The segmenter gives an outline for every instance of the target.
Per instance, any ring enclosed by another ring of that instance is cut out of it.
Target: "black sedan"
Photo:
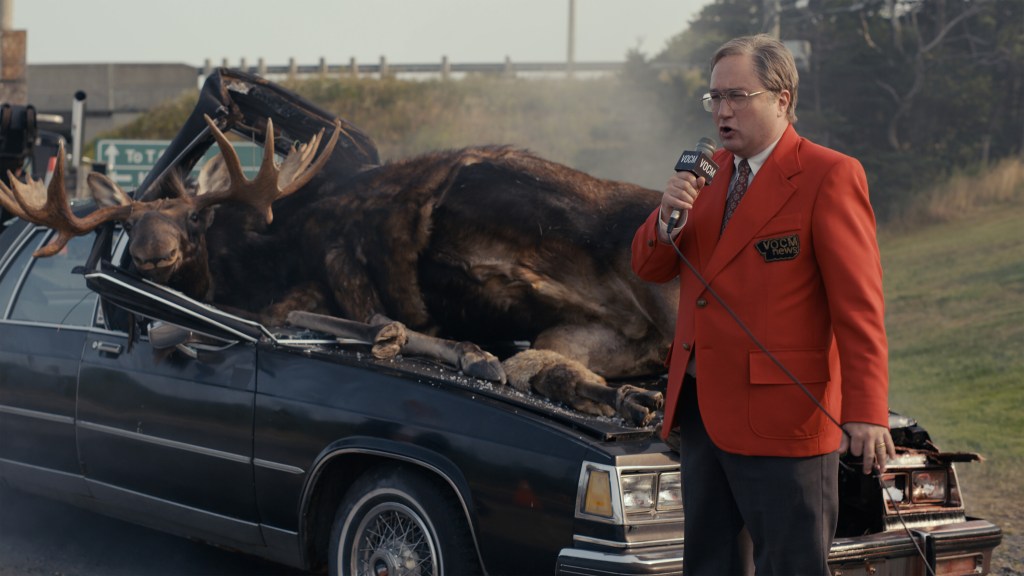
[[[51,231],[16,220],[0,237],[0,304],[0,478],[6,484],[167,531],[312,570],[329,565],[332,574],[547,574],[560,570],[587,573],[610,568],[620,573],[680,573],[682,513],[677,459],[649,428],[629,428],[610,419],[587,417],[539,399],[465,377],[442,365],[412,359],[377,361],[362,347],[305,331],[271,331],[106,265],[85,269],[95,237],[77,237],[56,257],[31,257]]]

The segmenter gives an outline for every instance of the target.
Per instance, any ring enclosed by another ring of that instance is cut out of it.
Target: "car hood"
[[[368,353],[370,346],[366,343],[336,338],[309,330],[290,327],[267,327],[195,300],[180,292],[144,279],[102,260],[97,269],[85,273],[87,285],[103,297],[106,304],[113,304],[134,314],[179,327],[188,332],[229,342],[247,342],[301,353],[313,360],[364,366],[370,369],[420,381],[427,385],[448,387],[460,392],[503,403],[527,417],[548,419],[602,441],[619,441],[652,436],[658,431],[661,419],[657,417],[647,426],[638,428],[627,425],[618,417],[610,418],[587,415],[533,394],[520,392],[511,387],[466,376],[453,367],[426,358],[406,357],[391,359],[377,359]],[[661,381],[646,384],[660,386]]]

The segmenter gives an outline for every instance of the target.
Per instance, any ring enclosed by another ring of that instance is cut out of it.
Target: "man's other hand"
[[[862,456],[863,463],[862,470],[865,475],[871,474],[873,468],[880,473],[885,472],[888,460],[896,458],[894,443],[887,427],[872,424],[856,422],[849,422],[841,426],[846,433],[842,437],[840,448],[840,453],[850,452],[854,456]]]

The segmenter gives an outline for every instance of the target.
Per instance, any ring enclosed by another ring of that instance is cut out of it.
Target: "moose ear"
[[[230,174],[223,156],[218,153],[205,163],[200,171],[198,179],[198,188],[195,195],[199,195],[213,191],[222,191],[230,189],[231,185]]]
[[[87,183],[98,206],[102,207],[117,206],[126,206],[131,204],[131,200],[124,191],[117,186],[114,182],[105,175],[95,172],[91,172],[87,177]]]

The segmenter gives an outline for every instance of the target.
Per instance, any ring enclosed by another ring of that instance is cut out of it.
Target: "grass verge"
[[[1024,574],[1024,484],[1019,480],[1024,474],[1024,225],[1024,202],[1012,199],[972,211],[953,221],[897,233],[881,233],[880,238],[885,277],[890,358],[890,404],[893,409],[918,419],[944,451],[979,451],[986,459],[983,463],[959,465],[968,514],[983,517],[1003,527],[1005,543],[996,550],[993,574]]]

